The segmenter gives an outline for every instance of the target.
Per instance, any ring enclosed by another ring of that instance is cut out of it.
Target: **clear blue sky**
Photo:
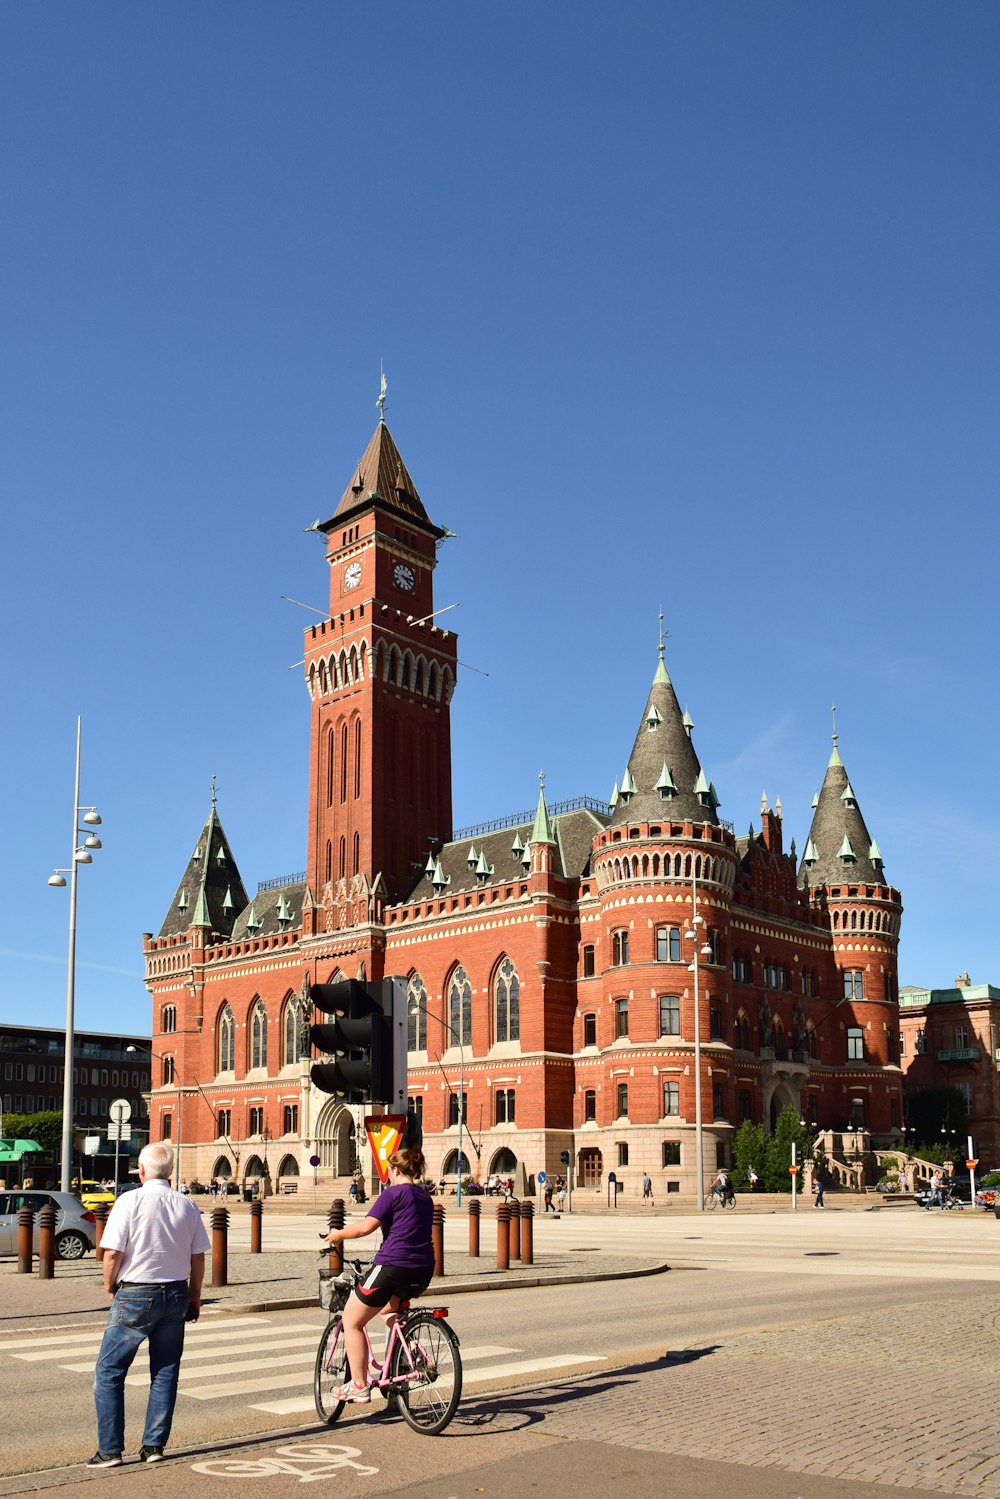
[[[246,883],[304,867],[309,707],[298,669],[305,616],[278,596],[327,603],[322,543],[302,528],[333,509],[375,425],[379,359],[389,375],[388,422],[433,518],[454,530],[436,578],[467,663],[454,702],[455,819],[462,824],[532,805],[543,766],[551,798],[609,793],[625,764],[655,665],[658,609],[668,618],[668,664],[726,816],[742,831],[776,795],[801,850],[830,748],[830,703],[837,702],[842,754],[889,875],[905,895],[900,981],[943,986],[966,966],[975,982],[997,982],[996,614],[1000,8],[987,3],[693,4],[101,4],[45,2],[0,11],[0,308],[0,470],[4,523],[2,1018],[62,1023],[68,898],[45,881],[69,856],[75,714],[85,715],[83,800],[101,806],[105,849],[80,879],[78,1023],[97,1028],[148,1025],[140,933],[158,928],[209,806],[210,777]]]

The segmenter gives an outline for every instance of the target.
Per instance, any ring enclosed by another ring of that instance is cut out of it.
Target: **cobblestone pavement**
[[[1000,1448],[995,1414],[1000,1404],[1000,1295],[946,1301],[936,1321],[932,1305],[922,1302],[877,1313],[817,1320],[803,1327],[742,1335],[708,1347],[674,1351],[641,1364],[579,1378],[541,1395],[524,1392],[463,1407],[459,1420],[478,1421],[492,1408],[494,1419],[537,1422],[546,1435],[589,1439],[623,1447],[942,1493],[1000,1497]]]

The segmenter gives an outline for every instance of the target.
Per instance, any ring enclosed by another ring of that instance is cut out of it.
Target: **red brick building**
[[[452,830],[449,706],[457,675],[456,637],[434,621],[433,571],[442,530],[430,520],[386,425],[381,421],[324,533],[330,578],[330,617],[306,630],[304,675],[312,706],[307,868],[247,893],[214,803],[157,936],[145,936],[147,984],[153,997],[153,1049],[165,1058],[152,1103],[151,1134],[181,1139],[183,1177],[228,1173],[309,1179],[313,1153],[325,1183],[351,1169],[358,1113],[311,1088],[303,1045],[302,984],[347,976],[404,975],[419,1007],[410,1020],[409,1093],[421,1115],[431,1171],[451,1175],[458,1166],[459,1076],[465,1081],[465,1152],[470,1172],[560,1170],[560,1152],[570,1150],[577,1184],[596,1184],[610,1171],[635,1179],[648,1169],[661,1191],[689,1190],[694,1183],[695,1063],[699,1055],[706,1171],[728,1159],[732,1133],[744,1117],[770,1125],[786,1103],[823,1128],[862,1123],[878,1141],[895,1139],[901,1119],[896,956],[901,909],[834,743],[801,861],[785,846],[781,808],[762,805],[759,828],[740,838],[718,815],[719,798],[696,753],[691,718],[681,711],[661,648],[648,695],[627,710],[636,737],[610,804],[589,798],[549,806],[542,788],[535,810]],[[700,1037],[695,1041],[695,979]]]
[[[900,1016],[902,1056],[907,1097],[924,1088],[955,1087],[963,1094],[967,1132],[972,1135],[984,1170],[1000,1166],[1000,989],[990,985],[972,985],[965,971],[950,989],[929,990],[907,985],[900,991]],[[949,1131],[947,1143],[964,1156],[966,1138]]]

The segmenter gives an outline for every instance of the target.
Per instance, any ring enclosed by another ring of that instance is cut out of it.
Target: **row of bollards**
[[[524,1265],[533,1265],[533,1228],[534,1206],[533,1202],[513,1200],[499,1204],[497,1211],[497,1239],[496,1262],[498,1270],[509,1270],[512,1259]],[[438,1278],[445,1276],[443,1234],[445,1211],[442,1204],[435,1204],[432,1228],[435,1261],[434,1276]],[[474,1259],[480,1257],[481,1204],[474,1200],[469,1205],[468,1215],[469,1229],[469,1255]]]
[[[53,1279],[55,1270],[55,1228],[57,1212],[53,1204],[49,1203],[38,1213],[38,1275],[40,1279]],[[26,1206],[19,1210],[18,1219],[17,1274],[31,1274],[33,1266],[34,1211]]]

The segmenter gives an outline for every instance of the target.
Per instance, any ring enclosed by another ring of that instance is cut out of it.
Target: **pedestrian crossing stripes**
[[[249,1409],[280,1415],[308,1414],[313,1410],[312,1375],[321,1328],[314,1322],[282,1322],[264,1314],[230,1318],[187,1330],[178,1395],[198,1402],[247,1396]],[[524,1350],[486,1343],[462,1347],[463,1383],[466,1387],[496,1379],[518,1378],[602,1362],[600,1355],[563,1354],[531,1359],[513,1357]],[[17,1338],[0,1341],[0,1354],[22,1362],[48,1362],[69,1373],[92,1376],[104,1329],[97,1327],[85,1332]],[[125,1383],[130,1387],[149,1387],[149,1372],[141,1349]]]

